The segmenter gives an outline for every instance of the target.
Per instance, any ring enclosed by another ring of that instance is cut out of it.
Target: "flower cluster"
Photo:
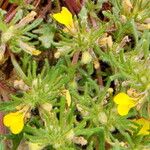
[[[10,145],[5,142],[0,142],[0,147],[4,144],[11,149],[22,149],[22,145],[27,145],[26,149],[34,149],[38,150],[43,149],[69,150],[82,149],[112,149],[116,150],[141,149],[146,150],[149,146],[150,124],[149,114],[150,110],[149,100],[150,94],[150,48],[149,15],[150,2],[143,0],[134,0],[92,1],[94,0],[84,1],[69,0],[63,1],[31,1],[30,5],[25,6],[26,2],[18,1],[13,2],[6,4],[8,0],[0,2],[0,29],[0,116],[0,133],[8,135],[1,135],[0,140],[11,140]],[[6,12],[3,11],[6,7]]]

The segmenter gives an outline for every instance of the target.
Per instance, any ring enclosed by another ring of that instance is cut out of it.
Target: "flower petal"
[[[129,105],[129,104],[133,105],[134,103],[133,99],[126,94],[122,92],[122,93],[117,94],[114,98],[114,102],[117,104],[125,105]],[[135,105],[134,104],[134,106],[135,106]]]
[[[19,134],[22,130],[24,126],[24,122],[23,119],[18,122],[20,123],[14,124],[10,127],[11,132],[14,134]]]
[[[119,115],[123,116],[127,115],[129,111],[129,110],[132,108],[127,105],[118,105],[117,109],[119,114]]]
[[[4,125],[8,127],[14,122],[14,117],[17,115],[16,112],[14,113],[10,113],[4,116],[3,121]]]
[[[5,116],[4,115],[3,121],[4,125],[10,128],[11,132],[15,134],[16,134],[20,133],[24,126],[24,114],[19,112],[20,111],[18,111],[14,113],[10,113]]]
[[[129,103],[130,101],[129,106],[131,108],[135,106],[136,106],[136,102],[132,99],[129,99]]]
[[[65,7],[62,7],[62,11],[59,13],[53,14],[53,18],[60,23],[65,25],[67,27],[73,27],[73,21],[71,12]]]

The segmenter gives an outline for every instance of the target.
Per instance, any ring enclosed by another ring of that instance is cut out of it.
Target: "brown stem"
[[[5,18],[5,22],[8,23],[13,17],[16,13],[15,8],[16,10],[17,5],[16,4],[12,4],[9,9],[9,10],[6,15]]]
[[[9,4],[9,1],[7,0],[5,0],[1,8],[5,10]]]
[[[0,9],[2,5],[4,1],[4,0],[1,0],[0,3]]]
[[[13,17],[14,17],[16,13],[16,9],[13,10],[8,12],[5,18],[5,22],[8,23],[10,22]]]
[[[10,11],[14,10],[17,6],[16,4],[12,4],[9,8],[9,12]]]
[[[32,0],[26,0],[26,3],[29,4],[34,1]]]
[[[3,116],[4,116],[3,112],[0,112],[0,134],[5,134],[6,133],[6,129],[3,123]],[[0,85],[0,95],[2,96],[2,100],[7,101],[8,99],[8,97],[6,93],[3,89],[3,87],[2,89]]]
[[[41,0],[35,0],[33,4],[35,7],[36,9],[39,4],[40,4]]]
[[[103,87],[103,80],[101,74],[101,68],[99,63],[99,66],[96,70],[97,80],[99,85]]]
[[[82,5],[81,2],[80,2],[76,0],[65,0],[65,3],[69,9],[72,13],[73,14],[78,14],[81,9]]]
[[[2,96],[2,100],[4,101],[8,101],[9,99],[8,94],[1,86],[0,89],[0,93]]]
[[[78,52],[75,52],[73,56],[72,63],[73,65],[77,63],[79,58],[80,51],[76,51]]]
[[[4,115],[1,111],[0,114],[0,134],[5,134],[6,133],[6,129],[3,123],[3,117]]]
[[[93,16],[89,15],[89,18],[94,28],[97,29],[97,24],[95,19],[91,17]]]
[[[123,48],[126,44],[126,43],[130,42],[130,40],[128,36],[125,36],[117,47],[116,50],[117,53],[119,53],[120,49]]]
[[[49,11],[51,10],[51,0],[49,0],[48,4],[44,7],[42,9],[39,13],[38,18],[45,18],[46,15],[45,14]]]
[[[8,92],[9,93],[13,93],[17,91],[13,88],[12,87],[8,87],[4,81],[0,81],[0,92],[2,95],[4,90]],[[8,99],[9,101],[8,94],[6,94],[7,98],[2,97],[4,98],[2,99],[7,101]],[[3,90],[2,91],[2,89],[3,89]]]
[[[16,8],[18,7],[14,4],[13,4],[10,9],[6,15],[5,20],[6,23],[9,23],[15,15],[17,11]],[[29,4],[33,1],[31,0],[26,0],[26,3]]]

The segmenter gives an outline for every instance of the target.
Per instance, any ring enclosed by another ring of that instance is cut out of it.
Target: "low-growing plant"
[[[90,150],[141,150],[139,149],[148,150],[150,146],[150,118],[149,114],[150,110],[150,55],[149,51],[150,43],[150,27],[149,2],[145,0],[108,0],[110,1],[100,0],[79,1],[71,0],[61,1],[57,0],[45,2],[40,0],[31,2],[27,1],[21,1],[11,0],[7,3],[3,1],[0,3],[0,43],[0,102],[0,149],[10,149],[14,150],[18,149],[41,150],[79,150],[83,149]]]

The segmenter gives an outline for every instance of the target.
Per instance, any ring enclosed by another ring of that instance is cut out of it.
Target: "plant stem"
[[[9,3],[9,1],[7,0],[5,0],[1,8],[5,10],[7,7]]]
[[[101,66],[99,62],[99,66],[100,67],[96,68],[96,72],[98,84],[102,87],[105,86],[103,84],[103,80],[101,74]],[[97,24],[94,18],[90,15],[89,17],[94,28],[97,29]],[[95,57],[96,57],[96,56],[95,55]]]
[[[75,52],[74,56],[73,54],[72,64],[76,64],[78,62],[80,51],[76,51],[78,52]]]
[[[51,10],[51,0],[49,0],[48,4],[44,7],[42,9],[39,13],[38,18],[45,18],[47,12]]]

